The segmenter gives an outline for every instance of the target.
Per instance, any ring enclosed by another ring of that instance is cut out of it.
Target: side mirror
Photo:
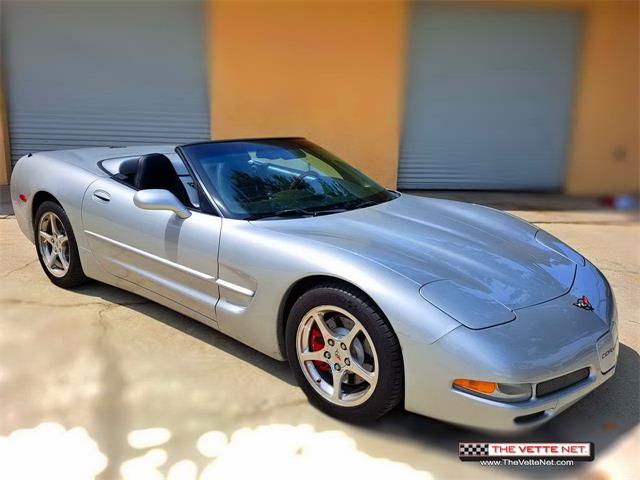
[[[185,219],[190,217],[191,213],[180,201],[176,196],[167,190],[161,189],[148,189],[136,192],[133,199],[135,205],[139,208],[147,210],[166,210],[174,212],[179,218]]]

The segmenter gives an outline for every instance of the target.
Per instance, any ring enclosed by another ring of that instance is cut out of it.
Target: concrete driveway
[[[530,206],[515,213],[533,221],[581,251],[607,274],[618,298],[621,346],[618,371],[611,381],[540,429],[519,439],[543,441],[594,441],[596,446],[596,462],[572,467],[490,467],[457,460],[457,442],[499,439],[400,411],[364,428],[339,422],[310,407],[285,364],[272,360],[201,324],[134,295],[96,282],[71,292],[54,287],[41,272],[33,247],[21,234],[12,216],[0,218],[0,479],[42,473],[41,478],[52,478],[57,470],[63,479],[100,473],[101,478],[193,479],[266,477],[331,478],[497,478],[559,477],[624,478],[638,471],[639,420],[640,226],[635,215],[566,206],[562,209],[542,211]]]

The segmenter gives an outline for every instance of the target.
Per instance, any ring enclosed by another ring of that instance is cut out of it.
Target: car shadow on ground
[[[172,328],[189,335],[207,344],[252,364],[260,368],[267,373],[290,385],[297,385],[287,362],[278,361],[204,324],[154,302],[112,286],[93,281],[87,284],[73,290],[77,293],[99,298],[108,302],[120,305],[134,310],[157,320]]]
[[[454,459],[458,457],[458,442],[594,442],[596,460],[607,452],[614,443],[638,424],[640,420],[640,356],[631,348],[621,343],[617,369],[613,378],[551,421],[536,430],[515,434],[494,434],[466,429],[399,409],[370,424],[354,426],[355,428],[382,435],[390,439],[396,437],[415,442],[432,450],[440,450]],[[117,288],[96,282],[74,289],[77,293],[101,299],[139,312],[253,365],[267,373],[291,385],[296,383],[287,363],[273,359],[203,324],[153,302]],[[535,477],[548,477],[551,471],[548,466],[511,466],[508,472]],[[553,475],[574,475],[590,466],[589,462],[576,462],[575,466],[553,467]]]

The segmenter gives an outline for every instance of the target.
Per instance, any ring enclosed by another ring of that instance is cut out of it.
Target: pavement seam
[[[600,267],[600,270],[606,272],[625,273],[633,275],[637,275],[640,274],[640,271],[636,271],[621,269],[613,269],[604,267]]]
[[[114,308],[132,306],[154,303],[154,302],[143,300],[145,301],[115,303],[100,301],[63,304],[47,303],[31,300],[25,300],[9,298],[0,299],[0,303],[15,305],[28,305],[63,308],[72,307],[99,306],[108,307],[105,309],[110,309]]]
[[[33,260],[32,260],[21,266],[11,270],[4,274],[1,278],[6,278],[12,274],[22,270],[39,261],[38,260],[37,258]]]

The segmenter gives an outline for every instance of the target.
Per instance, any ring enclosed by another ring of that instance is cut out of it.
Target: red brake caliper
[[[311,329],[309,341],[311,351],[318,351],[324,349],[324,340],[320,331],[318,327],[316,325]],[[318,360],[314,360],[314,364],[319,371],[329,371],[329,365],[322,361]]]

